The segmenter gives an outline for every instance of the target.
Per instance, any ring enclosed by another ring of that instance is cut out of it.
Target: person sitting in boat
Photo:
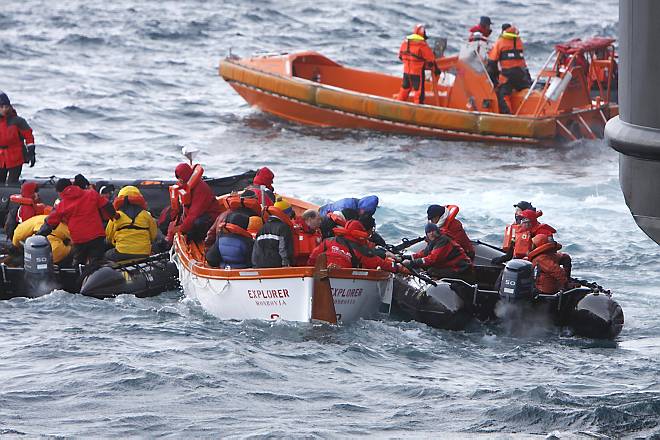
[[[175,175],[179,182],[181,199],[183,210],[178,231],[187,236],[188,240],[195,241],[199,241],[203,240],[212,224],[220,213],[221,208],[211,188],[202,178],[203,170],[200,165],[195,165],[195,169],[186,163],[179,163],[175,170]]]
[[[479,41],[484,42],[488,42],[488,38],[492,32],[491,25],[492,23],[490,17],[486,16],[482,16],[479,23],[471,28],[470,27],[468,41],[470,42]]]
[[[374,217],[368,213],[364,213],[359,216],[358,220],[362,225],[369,236],[367,244],[380,258],[394,258],[395,255],[386,250],[387,244],[380,234],[376,230],[376,222]]]
[[[461,246],[447,235],[443,234],[436,224],[430,223],[426,223],[425,228],[426,238],[428,243],[425,249],[411,255],[405,255],[401,257],[404,266],[408,268],[424,268],[432,278],[456,278],[464,280],[471,283],[475,281],[475,276],[473,266],[470,259],[466,254]]]
[[[295,216],[294,210],[286,200],[279,200],[272,206],[266,207],[267,220],[256,236],[252,256],[252,263],[255,268],[264,268],[287,267],[293,264],[294,245],[293,244],[293,224],[292,220]]]
[[[15,194],[10,196],[9,212],[7,214],[5,225],[5,232],[9,240],[11,240],[15,229],[17,225],[31,218],[36,215],[44,214],[47,206],[41,203],[38,192],[40,188],[36,182],[26,181],[21,186],[20,194]]]
[[[121,261],[148,257],[152,252],[152,243],[156,240],[158,229],[155,221],[148,210],[146,202],[139,189],[134,186],[124,186],[113,203],[114,208],[119,216],[115,219],[111,219],[108,223],[105,230],[107,242],[114,247],[105,253],[106,260],[114,261]]]
[[[69,229],[65,223],[61,223],[46,236],[50,243],[52,251],[53,262],[61,266],[66,264],[71,251],[71,239]],[[22,250],[24,241],[30,237],[38,233],[48,215],[43,214],[34,216],[18,225],[15,230],[12,239],[13,248]]]
[[[487,69],[493,84],[496,88],[500,113],[507,114],[512,113],[504,97],[510,96],[514,90],[518,91],[531,87],[531,80],[527,66],[524,57],[524,45],[517,28],[508,24],[504,24],[502,33],[489,53],[488,59]]]
[[[224,223],[219,226],[216,242],[209,249],[206,253],[206,261],[212,267],[218,267],[224,269],[241,269],[251,267],[251,261],[253,250],[254,241],[251,234],[247,229],[249,222],[249,217],[239,212],[230,212],[227,216]]]
[[[535,279],[536,290],[542,294],[554,294],[567,287],[570,275],[570,264],[568,268],[561,266],[566,261],[565,254],[556,252],[562,248],[560,244],[555,242],[551,237],[545,234],[538,234],[532,240],[534,248],[526,258],[532,262]]]
[[[461,222],[456,217],[459,211],[458,206],[452,205],[443,206],[441,205],[430,205],[427,209],[427,216],[429,222],[438,226],[442,234],[448,235],[451,239],[457,242],[463,249],[468,257],[472,260],[475,256],[475,249],[465,231]]]
[[[305,266],[311,253],[320,243],[322,239],[320,228],[322,219],[317,210],[313,209],[308,209],[299,217],[293,221],[294,262],[294,266]]]
[[[261,167],[257,172],[253,180],[253,183],[246,188],[246,190],[252,190],[256,195],[257,199],[263,207],[271,206],[276,202],[276,198],[273,186],[274,174],[268,167]]]
[[[205,246],[209,248],[215,243],[220,229],[226,222],[227,218],[230,213],[239,213],[249,218],[253,224],[251,228],[248,222],[247,230],[254,234],[258,233],[259,229],[263,226],[263,222],[261,218],[262,206],[258,200],[255,192],[248,189],[239,194],[235,192],[221,200],[225,210],[218,216],[208,232],[204,241]]]
[[[69,179],[59,179],[55,187],[61,201],[48,216],[37,234],[47,236],[61,223],[65,223],[69,229],[73,246],[72,252],[74,266],[81,264],[97,264],[102,260],[105,252],[105,232],[100,211],[105,211],[110,219],[119,217],[111,203],[92,189],[84,190],[77,186],[72,184]]]
[[[326,253],[328,267],[347,268],[351,268],[380,269],[395,273],[401,271],[400,267],[394,260],[381,258],[375,254],[368,244],[369,233],[365,229],[363,225],[357,220],[351,220],[347,222],[345,227],[337,227],[334,231],[334,237],[323,240],[323,242],[313,250],[307,263],[310,266],[314,266],[319,255],[322,253]]]
[[[29,163],[31,168],[36,164],[35,148],[35,143],[32,130],[28,123],[22,117],[18,116],[8,97],[4,92],[0,91],[0,146],[4,146],[0,150],[0,183],[17,183],[21,174],[24,163]]]
[[[532,249],[532,241],[533,237],[539,234],[544,234],[550,236],[557,232],[554,228],[546,224],[538,222],[538,218],[544,214],[541,210],[537,210],[530,204],[531,209],[520,210],[520,206],[527,207],[523,202],[519,202],[516,206],[516,224],[509,225],[505,231],[505,237],[503,249],[506,253],[502,256],[493,258],[490,263],[497,264],[502,264],[514,258],[523,258],[527,256]]]
[[[440,70],[436,63],[433,51],[426,41],[428,39],[424,25],[419,24],[414,27],[412,34],[406,37],[400,47],[399,54],[399,58],[403,63],[403,77],[401,87],[396,99],[402,101],[407,101],[412,88],[415,91],[413,101],[417,104],[424,104],[425,69],[434,69],[435,73],[439,74]]]

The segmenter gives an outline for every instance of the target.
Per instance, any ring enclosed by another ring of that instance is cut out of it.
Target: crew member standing
[[[506,96],[510,96],[514,90],[519,91],[530,87],[531,80],[524,57],[524,47],[517,28],[508,24],[504,24],[502,33],[489,53],[487,69],[494,86],[496,86],[500,113],[506,114],[510,114],[511,111],[505,99]]]
[[[411,90],[415,90],[413,102],[417,104],[424,104],[425,68],[435,69],[435,73],[439,75],[440,71],[435,61],[435,56],[432,50],[426,41],[427,37],[425,27],[419,24],[414,27],[412,34],[407,36],[401,45],[399,52],[399,58],[403,63],[403,75],[402,84],[397,99],[401,101],[407,101]]]
[[[32,130],[26,121],[22,118],[18,116],[8,97],[4,92],[0,92],[0,183],[13,183],[18,182],[22,169],[23,163],[29,163],[32,168],[36,161],[34,139]]]

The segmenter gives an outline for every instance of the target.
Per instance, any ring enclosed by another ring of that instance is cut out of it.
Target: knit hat
[[[445,211],[445,207],[440,205],[437,205],[433,204],[435,205],[430,205],[427,209],[427,216],[429,220],[436,217],[442,217]]]
[[[187,163],[180,163],[176,166],[175,171],[175,177],[184,181],[188,181],[190,178],[193,172],[192,167]]]
[[[11,103],[8,97],[4,92],[0,91],[0,106],[10,106],[11,104]]]
[[[67,187],[72,185],[70,179],[62,178],[56,182],[55,188],[58,193],[60,193]]]
[[[480,26],[484,27],[484,28],[491,25],[492,23],[490,17],[486,16],[481,16],[480,19],[480,23],[479,21]]]
[[[274,206],[279,209],[281,210],[290,217],[294,214],[293,208],[291,206],[286,200],[282,199],[275,202]]]
[[[273,187],[272,186],[274,178],[274,173],[267,167],[261,167],[257,172],[253,180],[253,185],[264,185],[272,191]]]
[[[434,231],[436,232],[440,229],[435,224],[431,223],[427,223],[425,226],[425,233],[427,234]]]

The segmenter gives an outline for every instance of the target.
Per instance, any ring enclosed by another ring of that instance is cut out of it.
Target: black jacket
[[[293,264],[293,236],[291,228],[276,217],[271,215],[266,222],[257,235],[254,244],[252,255],[252,263],[255,268],[267,268],[289,266]]]

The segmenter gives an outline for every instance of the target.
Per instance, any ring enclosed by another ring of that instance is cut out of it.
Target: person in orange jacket
[[[321,242],[321,235],[320,226],[322,219],[317,210],[313,209],[308,209],[300,216],[293,220],[294,266],[305,266],[311,253]]]
[[[562,262],[566,261],[565,254],[556,252],[562,247],[559,243],[554,242],[548,235],[540,234],[535,236],[532,240],[534,248],[526,258],[532,262],[536,280],[535,284],[538,291],[543,294],[553,294],[567,287],[570,275],[570,267],[562,267]]]
[[[475,250],[471,241],[465,231],[462,224],[455,216],[454,208],[457,212],[459,207],[450,205],[446,206],[436,205],[430,205],[427,209],[427,216],[429,222],[437,225],[442,233],[447,235],[461,246],[467,255],[472,260],[475,256]]]
[[[493,84],[496,88],[500,113],[506,114],[510,114],[511,111],[505,99],[506,96],[510,96],[515,91],[522,90],[531,87],[531,80],[527,66],[524,57],[524,47],[523,42],[516,27],[509,24],[502,25],[503,31],[488,55],[488,62],[487,69]]]
[[[440,71],[435,61],[435,56],[432,50],[426,41],[427,37],[425,27],[419,24],[414,27],[412,34],[407,36],[400,46],[399,54],[399,58],[403,63],[403,75],[402,84],[397,99],[401,101],[407,101],[412,88],[415,92],[414,97],[414,103],[423,105],[424,101],[425,69],[435,69],[435,73],[439,74]]]

